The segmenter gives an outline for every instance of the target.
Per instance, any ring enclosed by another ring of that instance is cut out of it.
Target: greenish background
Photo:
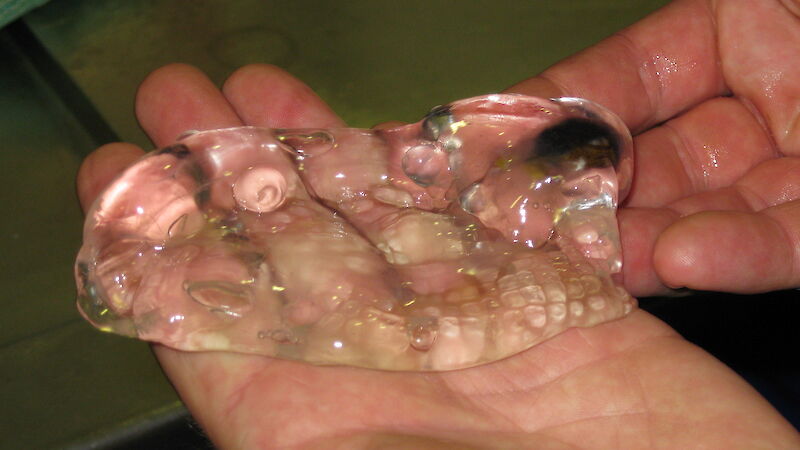
[[[0,28],[11,22],[15,19],[32,9],[33,9],[47,2],[49,0],[0,0]]]
[[[185,410],[166,381],[146,344],[96,332],[76,314],[71,264],[80,243],[81,215],[74,192],[74,177],[82,157],[98,145],[115,138],[151,146],[133,118],[133,98],[137,86],[150,70],[175,61],[197,65],[219,84],[238,66],[254,62],[277,63],[307,82],[353,126],[365,127],[387,120],[416,120],[433,105],[502,89],[603,38],[665,4],[666,0],[392,1],[353,1],[61,0],[40,7],[0,33],[0,178],[4,219],[0,224],[0,274],[3,310],[0,329],[0,449],[136,447],[169,424],[185,422]]]

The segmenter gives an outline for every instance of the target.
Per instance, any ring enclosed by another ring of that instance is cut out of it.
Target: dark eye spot
[[[543,131],[535,140],[533,152],[530,159],[541,158],[556,160],[577,162],[582,161],[585,167],[606,167],[610,165],[616,166],[619,159],[619,138],[613,130],[604,124],[585,119],[571,118]]]
[[[449,105],[434,107],[425,117],[422,124],[422,134],[424,139],[434,141],[438,139],[443,128],[453,123],[452,111]]]
[[[191,177],[198,187],[194,195],[194,199],[197,205],[202,208],[211,198],[209,180],[201,167],[197,164],[186,164],[183,169],[187,175]]]
[[[201,208],[209,202],[211,197],[210,192],[208,186],[204,186],[198,190],[194,195],[194,199],[197,206]]]
[[[179,159],[187,158],[190,154],[189,148],[182,144],[176,144],[164,148],[157,151],[156,155],[169,154]]]

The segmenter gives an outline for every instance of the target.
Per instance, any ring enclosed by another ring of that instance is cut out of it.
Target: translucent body
[[[524,350],[571,327],[591,326],[625,316],[636,303],[614,280],[622,265],[615,212],[620,195],[628,189],[632,168],[630,135],[618,119],[598,106],[576,98],[548,100],[514,95],[489,95],[434,108],[421,122],[386,130],[273,130],[247,127],[191,133],[172,146],[149,154],[114,181],[89,210],[76,266],[80,312],[98,328],[187,350],[225,350],[297,359],[316,364],[341,364],[393,370],[450,370],[494,361]]]

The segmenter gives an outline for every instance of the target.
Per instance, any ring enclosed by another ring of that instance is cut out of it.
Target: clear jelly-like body
[[[616,282],[622,265],[615,208],[629,186],[632,170],[631,137],[619,119],[599,106],[578,98],[542,99],[516,95],[488,95],[436,107],[420,122],[385,130],[339,129],[282,130],[247,127],[190,133],[168,148],[151,152],[112,182],[88,213],[76,269],[79,311],[97,328],[186,350],[220,350],[258,354],[322,364],[340,364],[392,370],[450,370],[490,362],[518,353],[569,328],[591,326],[623,317],[635,307],[635,300]]]

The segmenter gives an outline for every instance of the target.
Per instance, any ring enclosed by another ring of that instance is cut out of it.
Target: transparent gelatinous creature
[[[569,328],[591,326],[623,317],[635,307],[635,301],[618,283],[621,259],[615,207],[630,185],[632,166],[631,136],[618,118],[594,103],[575,98],[543,99],[514,95],[488,95],[434,108],[421,122],[389,129],[267,129],[247,127],[189,133],[172,146],[150,153],[115,180],[88,211],[83,245],[76,262],[80,312],[98,328],[186,350],[225,350],[301,360],[316,364],[341,364],[393,370],[449,370],[486,363],[518,353]]]

